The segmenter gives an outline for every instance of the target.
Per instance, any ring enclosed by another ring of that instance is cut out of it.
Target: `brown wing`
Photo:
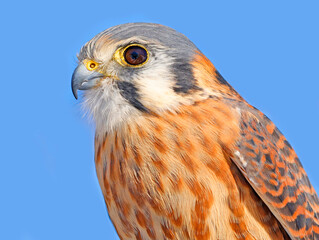
[[[239,140],[232,160],[234,161],[250,184],[279,221],[292,239],[319,239],[319,199],[307,176],[295,152],[282,134],[274,124],[263,114],[257,110],[246,105],[241,108],[241,139]]]

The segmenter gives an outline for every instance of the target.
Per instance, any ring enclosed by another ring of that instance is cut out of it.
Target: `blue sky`
[[[319,117],[319,31],[319,1],[302,1],[252,1],[174,1],[113,1],[30,1],[2,1],[0,10],[1,48],[0,66],[1,70],[0,166],[0,239],[34,240],[73,239],[118,239],[107,215],[105,205],[96,177],[93,156],[94,127],[82,115],[79,102],[73,98],[70,87],[71,76],[76,64],[76,54],[84,43],[103,30],[117,24],[140,21],[160,23],[172,27],[188,36],[212,62],[229,83],[249,102],[267,114],[283,132],[298,154],[316,190],[319,191],[319,159],[318,155]]]

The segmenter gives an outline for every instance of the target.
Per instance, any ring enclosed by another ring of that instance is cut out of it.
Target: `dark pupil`
[[[131,55],[132,59],[136,60],[137,59],[138,59],[139,54],[136,52],[132,52]]]
[[[145,49],[141,47],[137,46],[133,46],[126,49],[124,55],[126,60],[128,64],[133,65],[137,65],[141,64],[147,60],[147,53]]]

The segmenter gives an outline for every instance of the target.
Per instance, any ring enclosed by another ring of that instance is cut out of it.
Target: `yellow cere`
[[[96,70],[98,68],[99,64],[96,62],[92,60],[84,60],[84,62],[83,62],[88,70],[91,71]]]

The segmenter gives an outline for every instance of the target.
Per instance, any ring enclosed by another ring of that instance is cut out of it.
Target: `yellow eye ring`
[[[99,65],[98,63],[92,60],[84,60],[84,62],[83,62],[86,67],[89,71],[92,71],[97,69]]]
[[[149,58],[149,53],[145,47],[139,44],[130,44],[128,45],[120,48],[116,50],[115,55],[114,53],[114,58],[120,65],[124,66],[133,67],[135,68],[140,67],[144,65],[148,62]],[[139,55],[136,55],[137,59],[133,59],[137,62],[133,63],[128,61],[128,54],[130,50],[132,53],[133,54],[137,54]],[[136,51],[138,52],[134,51],[134,47]],[[140,55],[139,54],[143,54],[143,55],[138,56]]]

